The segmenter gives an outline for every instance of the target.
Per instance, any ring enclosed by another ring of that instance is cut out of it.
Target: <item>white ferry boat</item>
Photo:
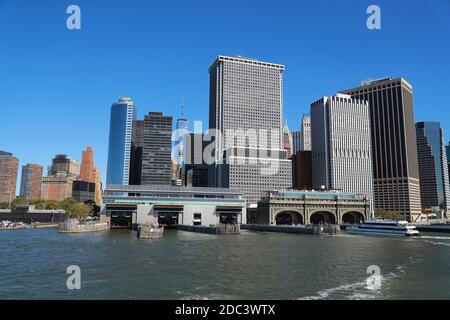
[[[359,225],[355,227],[349,227],[345,230],[351,234],[381,235],[392,236],[412,236],[419,235],[419,231],[417,230],[415,226],[411,225],[406,221],[381,220],[377,220],[373,219]]]

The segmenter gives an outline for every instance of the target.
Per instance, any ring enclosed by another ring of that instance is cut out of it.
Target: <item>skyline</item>
[[[284,82],[284,114],[292,131],[299,129],[302,113],[308,113],[312,101],[345,89],[355,87],[366,78],[402,77],[412,84],[414,92],[415,121],[440,121],[447,141],[450,137],[449,113],[436,92],[445,93],[450,83],[449,63],[450,45],[445,40],[450,34],[450,3],[436,0],[433,6],[418,3],[377,1],[382,11],[382,30],[367,30],[366,25],[368,1],[341,4],[318,1],[313,4],[280,3],[280,10],[272,10],[261,5],[254,9],[252,0],[237,7],[221,8],[223,16],[199,16],[207,8],[205,0],[190,4],[178,2],[174,5],[134,2],[130,5],[102,2],[76,1],[82,11],[82,30],[69,31],[65,27],[67,2],[53,4],[17,3],[13,1],[0,1],[0,36],[8,46],[0,54],[0,70],[9,77],[0,79],[0,85],[4,90],[2,114],[7,121],[0,128],[0,136],[13,139],[2,139],[0,149],[13,153],[20,161],[19,167],[28,163],[37,163],[47,168],[56,154],[62,153],[81,161],[81,152],[88,144],[94,148],[94,160],[105,183],[108,146],[109,112],[111,105],[119,96],[131,96],[138,110],[138,118],[151,111],[163,112],[177,119],[181,112],[181,99],[185,97],[185,114],[191,126],[195,120],[202,120],[204,130],[208,127],[209,66],[218,55],[239,55],[285,65]],[[206,30],[210,24],[217,27],[217,42],[211,41],[214,30]],[[441,44],[440,51],[428,51],[438,40]],[[123,23],[117,18],[133,16]],[[218,4],[208,4],[212,13]],[[418,21],[413,18],[420,13],[422,19]],[[365,50],[364,39],[370,45]],[[410,40],[406,32],[414,35]],[[126,52],[122,47],[133,49]]]

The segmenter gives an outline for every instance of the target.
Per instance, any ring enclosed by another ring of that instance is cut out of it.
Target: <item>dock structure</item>
[[[94,232],[106,230],[109,230],[110,228],[108,223],[99,223],[95,222],[81,223],[76,219],[70,219],[59,225],[59,232],[64,233],[79,233]]]
[[[148,223],[140,225],[139,224],[137,231],[137,238],[140,239],[159,239],[163,238],[164,232],[164,226],[161,227]]]
[[[264,232],[290,233],[298,234],[319,235],[337,235],[340,231],[339,225],[331,224],[304,225],[295,226],[285,225],[265,225],[251,224],[241,225],[242,230],[246,230]]]
[[[240,230],[241,228],[239,224],[219,224],[221,225],[213,226],[205,226],[183,225],[179,225],[178,224],[177,229],[183,231],[203,233],[212,234],[231,235],[235,235],[240,234]]]

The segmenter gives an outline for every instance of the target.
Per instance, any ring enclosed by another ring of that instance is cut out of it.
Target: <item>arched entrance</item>
[[[330,212],[324,211],[320,211],[312,214],[310,218],[310,222],[313,224],[335,224],[336,222],[335,215]]]
[[[295,225],[304,224],[303,216],[297,212],[293,211],[285,211],[278,213],[275,218],[276,224],[277,225]]]
[[[345,224],[359,224],[364,222],[364,215],[359,212],[355,212],[354,211],[350,212],[346,212],[342,217],[342,222]]]

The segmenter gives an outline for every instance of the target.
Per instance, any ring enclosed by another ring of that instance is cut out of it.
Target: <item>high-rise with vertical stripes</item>
[[[421,213],[421,203],[418,162],[413,101],[413,88],[404,78],[384,78],[379,80],[365,81],[360,87],[342,91],[354,98],[368,101],[370,112],[372,144],[372,154],[374,177],[374,208],[399,212],[410,220],[415,220]]]
[[[317,190],[324,186],[328,189],[365,195],[372,204],[373,192],[372,158],[369,107],[367,101],[355,99],[348,95],[338,94],[334,96],[321,98],[311,105],[312,162],[312,178],[313,188]]]

